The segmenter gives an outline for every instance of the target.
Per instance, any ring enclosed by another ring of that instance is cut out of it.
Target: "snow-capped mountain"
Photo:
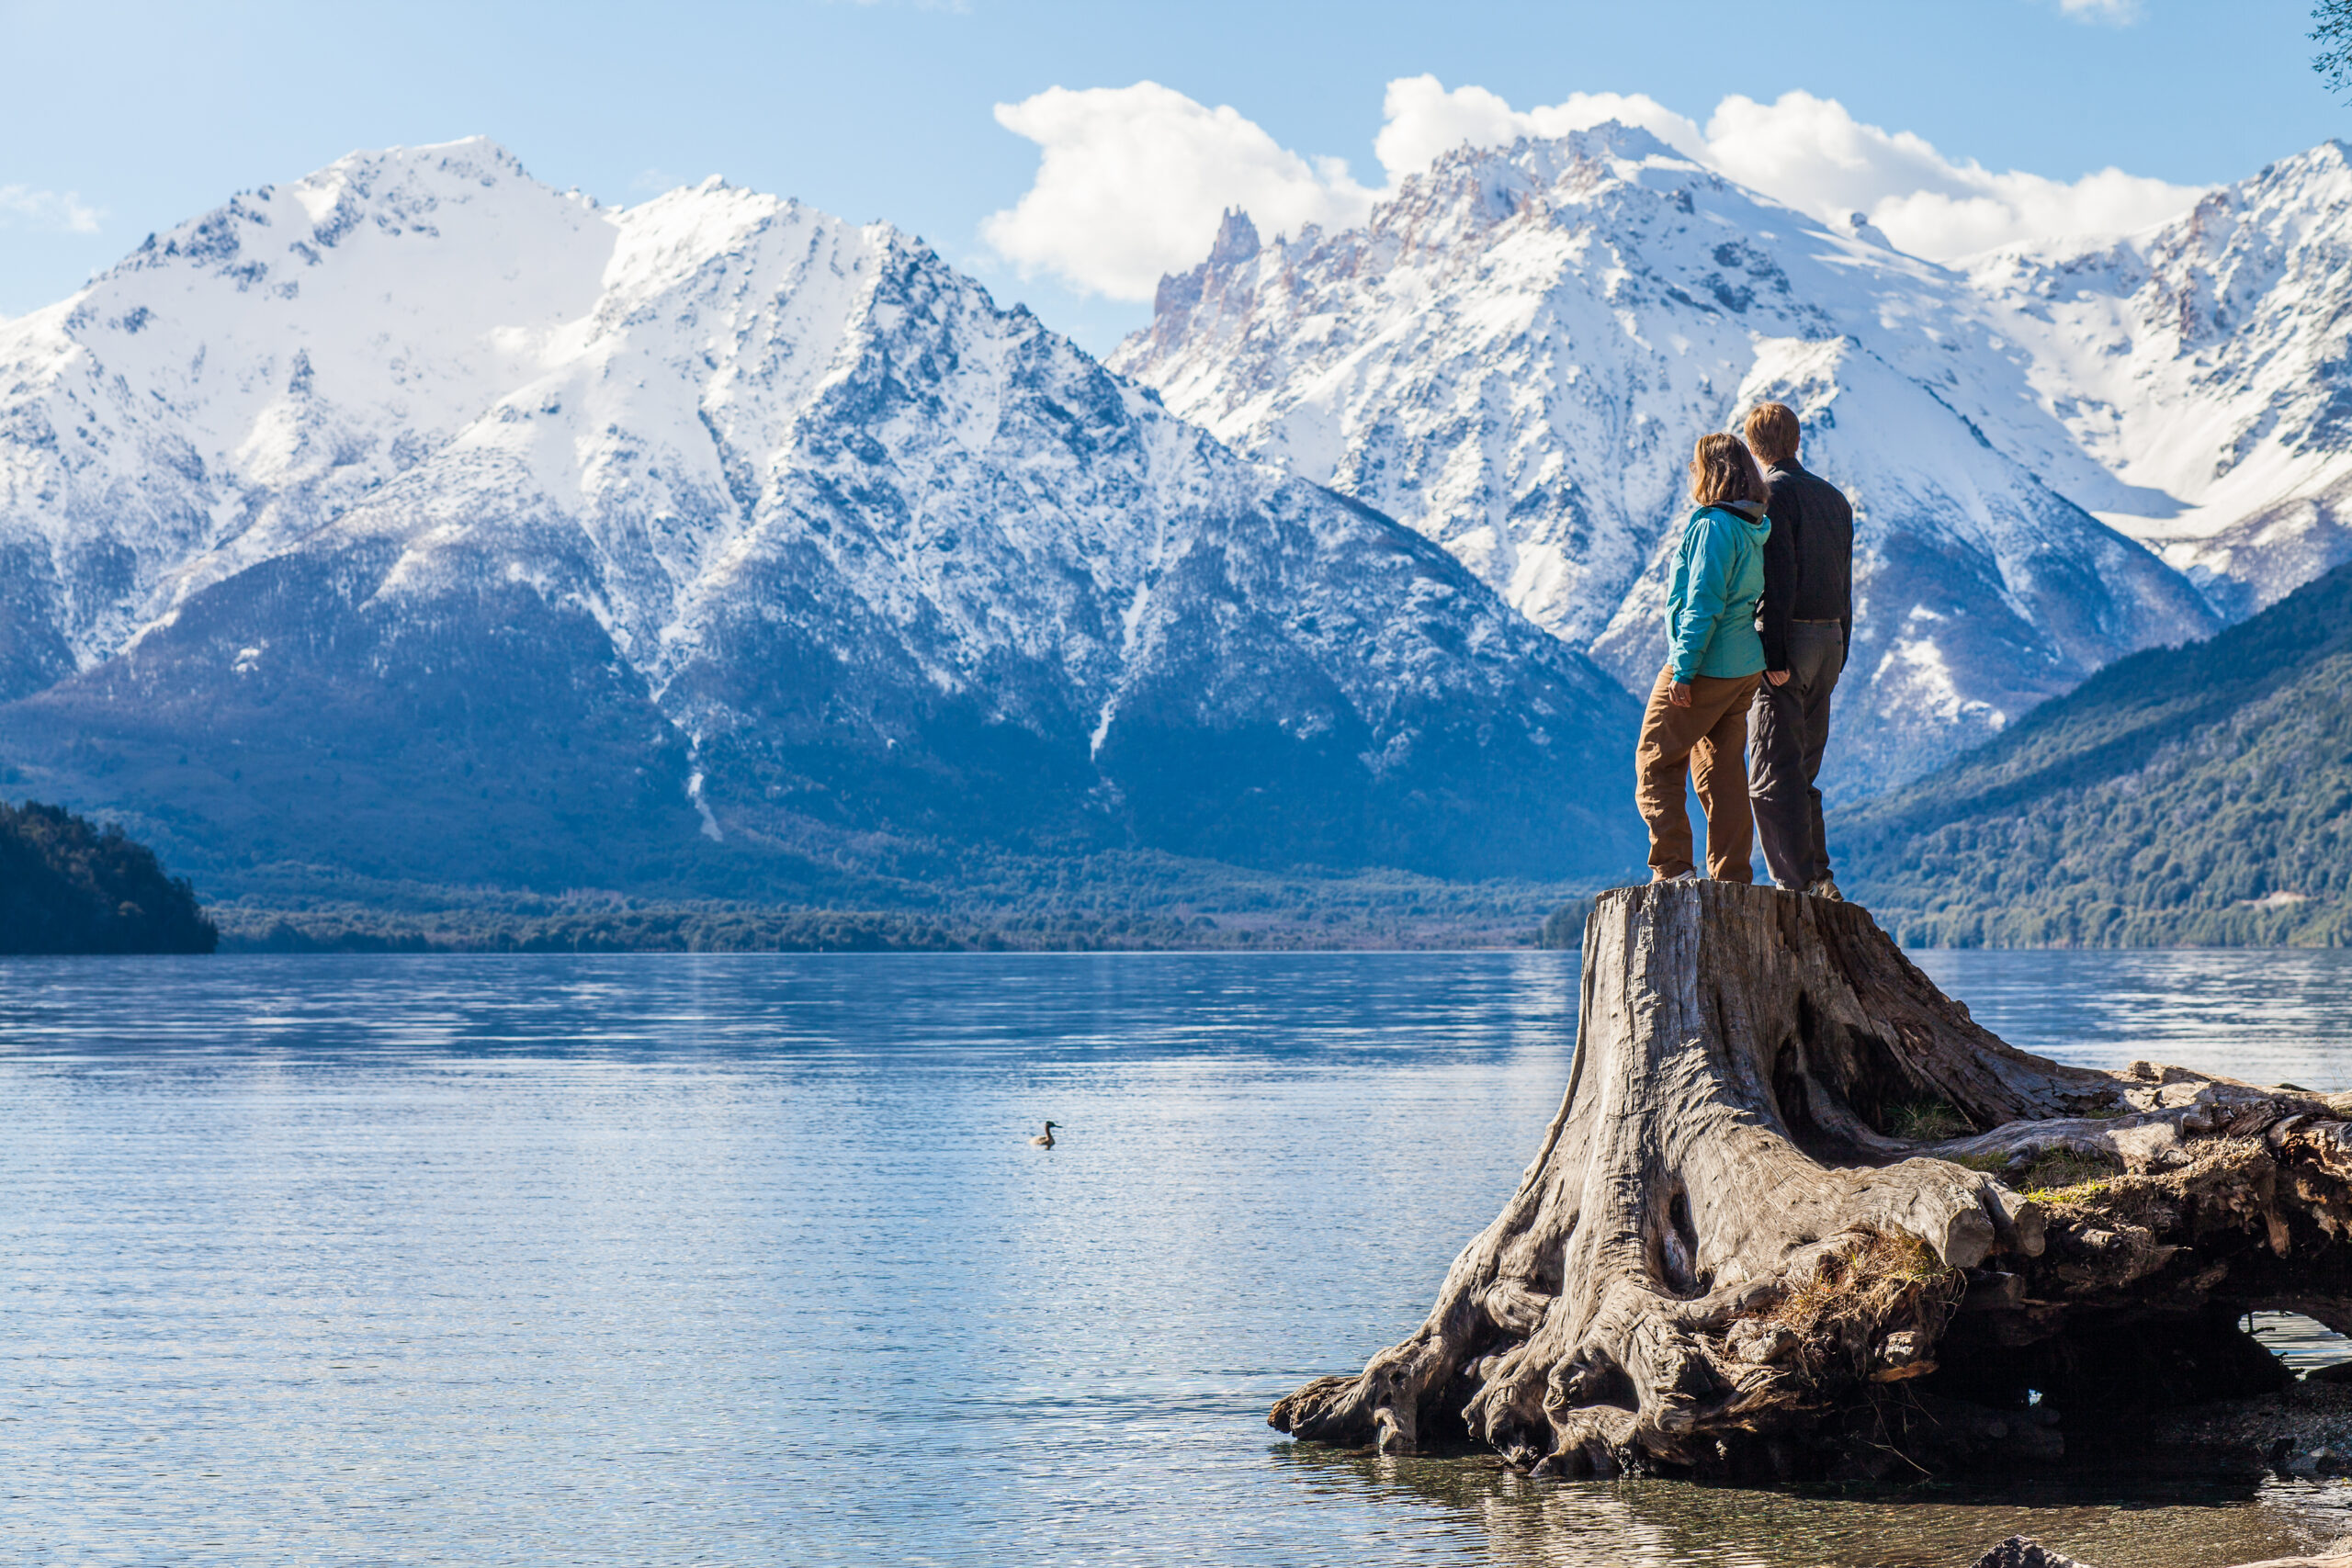
[[[130,817],[200,864],[304,863],[379,876],[685,886],[707,859],[798,853],[836,863],[881,847],[973,843],[1060,851],[1130,843],[1261,863],[1393,863],[1449,872],[1591,874],[1639,862],[1622,802],[1633,705],[1593,664],[1525,622],[1442,550],[1359,503],[1240,457],[899,233],[713,182],[622,210],[545,188],[497,147],[479,141],[351,157],[291,186],[257,190],[147,245],[68,301],[0,327],[0,753],[26,786]]]
[[[1236,213],[1206,263],[1162,284],[1153,321],[1110,360],[1234,446],[1365,501],[1441,542],[1528,615],[1644,692],[1662,659],[1662,562],[1683,516],[1683,472],[1693,440],[1769,397],[1789,401],[1806,421],[1808,465],[1848,490],[1858,513],[1858,624],[1829,788],[1853,795],[1921,773],[2121,653],[2210,633],[2216,615],[2184,576],[2088,512],[2128,497],[2046,402],[2047,370],[1964,275],[1895,253],[1865,224],[1839,232],[1710,173],[1643,131],[1616,126],[1490,151],[1460,149],[1408,181],[1359,229],[1266,242]]]
[[[2001,329],[2030,353],[2038,400],[2117,482],[2104,493],[2077,495],[2111,524],[2158,548],[2233,616],[2267,605],[2352,553],[2352,154],[2334,141],[2211,193],[2182,219],[2108,246],[2015,246],[1983,256],[1968,269]]]

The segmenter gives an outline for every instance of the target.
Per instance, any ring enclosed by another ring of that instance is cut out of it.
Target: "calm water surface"
[[[1311,1374],[1351,1368],[1419,1321],[1453,1253],[1500,1205],[1562,1090],[1576,1009],[1575,954],[216,959],[0,963],[0,1560],[50,1562],[1085,1563],[1954,1565],[2020,1529],[2108,1567],[2223,1564],[2352,1532],[2346,1487],[2159,1479],[2007,1491],[1789,1495],[1650,1483],[1540,1484],[1459,1461],[1373,1460],[1294,1448],[1261,1424],[1268,1404]],[[2160,1058],[2319,1089],[2352,1088],[2352,954],[1927,954],[1927,969],[2009,1040],[2085,1063]],[[1024,1142],[1047,1115],[1066,1127],[1050,1154]]]

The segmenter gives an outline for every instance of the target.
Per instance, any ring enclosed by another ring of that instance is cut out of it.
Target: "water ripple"
[[[2341,1525],[2329,1489],[2185,1484],[2165,1507],[2106,1493],[1879,1502],[1665,1485],[1542,1486],[1472,1466],[1295,1450],[1261,1424],[1270,1402],[1312,1374],[1351,1366],[1419,1321],[1453,1252],[1509,1193],[1564,1084],[1577,993],[1575,955],[1514,954],[225,959],[0,964],[0,1543],[15,1558],[60,1562],[1102,1563],[1946,1563],[2024,1524],[2100,1561],[2195,1564],[2284,1549]],[[2095,1060],[2153,1054],[2338,1088],[2347,1009],[2334,954],[2265,960],[1956,954],[1931,964],[1996,1029]],[[1066,1128],[1050,1154],[1024,1142],[1048,1115]]]

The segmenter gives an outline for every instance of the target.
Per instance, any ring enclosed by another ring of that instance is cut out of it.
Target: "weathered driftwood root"
[[[1598,900],[1585,933],[1582,1018],[1563,1105],[1503,1213],[1455,1258],[1426,1323],[1353,1376],[1320,1378],[1279,1403],[1269,1422],[1304,1438],[1400,1451],[1460,1440],[1487,1446],[1543,1474],[1663,1468],[1704,1474],[1794,1476],[2047,1459],[2063,1448],[2056,1422],[2277,1385],[2284,1370],[2236,1326],[2246,1310],[2290,1309],[2352,1331],[2352,1125],[2322,1096],[2139,1065],[2121,1075],[2065,1066],[2006,1046],[1930,984],[1859,908],[1761,888],[1702,881],[1615,890]]]

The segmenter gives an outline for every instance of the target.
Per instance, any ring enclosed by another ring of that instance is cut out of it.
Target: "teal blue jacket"
[[[1762,546],[1771,531],[1769,520],[1724,504],[1697,508],[1687,520],[1673,567],[1668,613],[1672,679],[1686,683],[1697,676],[1736,678],[1761,672],[1765,666],[1762,642],[1753,622],[1764,586]]]

